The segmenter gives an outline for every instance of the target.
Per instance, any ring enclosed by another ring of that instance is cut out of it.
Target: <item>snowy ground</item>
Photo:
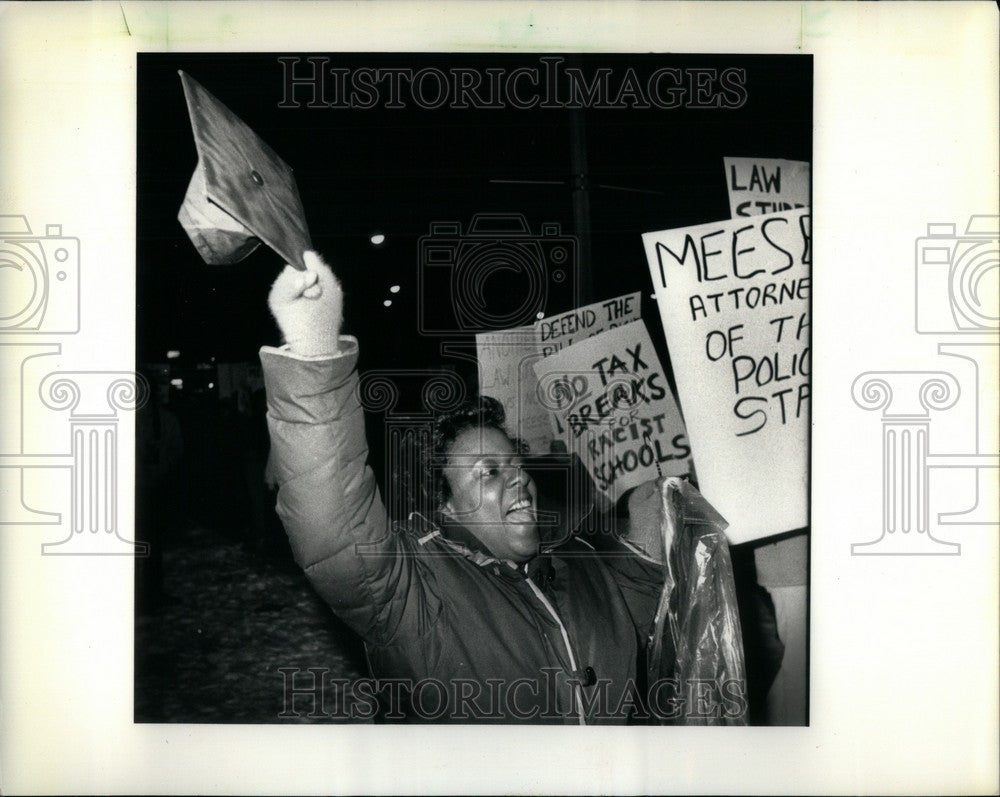
[[[267,556],[210,529],[196,528],[173,533],[163,553],[163,589],[165,597],[160,608],[136,615],[135,672],[135,721],[140,722],[228,723],[278,723],[328,721],[306,718],[307,708],[297,701],[301,719],[278,717],[286,709],[283,667],[326,668],[330,676],[351,679],[366,676],[363,650],[356,637],[339,622],[314,593],[297,566],[282,554]]]

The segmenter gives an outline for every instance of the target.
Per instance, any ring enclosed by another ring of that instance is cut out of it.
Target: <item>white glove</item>
[[[302,272],[287,264],[272,286],[268,299],[268,305],[291,351],[299,355],[312,357],[336,354],[342,321],[343,293],[341,286],[330,268],[315,251],[306,251],[303,257],[306,270]]]

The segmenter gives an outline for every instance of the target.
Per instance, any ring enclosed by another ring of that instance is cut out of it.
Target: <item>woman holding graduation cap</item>
[[[741,724],[746,706],[739,689],[726,693],[725,683],[694,707],[688,687],[692,674],[724,672],[742,677],[742,653],[734,607],[709,589],[707,602],[698,599],[704,584],[720,584],[719,569],[694,572],[689,562],[729,561],[720,537],[724,522],[686,481],[649,482],[633,491],[628,501],[632,543],[616,540],[601,554],[579,538],[548,546],[539,532],[537,487],[522,463],[523,447],[509,434],[501,405],[490,398],[469,402],[436,418],[430,443],[416,459],[423,472],[394,485],[421,485],[420,506],[431,506],[429,517],[413,511],[403,524],[391,523],[370,466],[357,378],[358,340],[341,333],[343,293],[330,267],[312,250],[298,194],[288,166],[242,122],[194,80],[181,73],[200,160],[178,218],[206,262],[237,262],[263,241],[289,262],[270,290],[269,305],[284,337],[284,346],[261,348],[271,442],[271,474],[279,486],[277,508],[298,563],[332,610],[364,640],[374,677],[393,681],[386,718],[467,722],[623,723],[632,720],[682,721],[697,707],[701,722]],[[696,544],[708,553],[693,556]]]

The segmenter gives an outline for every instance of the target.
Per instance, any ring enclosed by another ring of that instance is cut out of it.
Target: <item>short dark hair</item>
[[[429,429],[415,430],[402,436],[399,441],[399,451],[392,457],[399,467],[392,467],[391,478],[390,515],[403,522],[415,511],[428,517],[442,507],[451,496],[451,489],[440,464],[459,435],[471,428],[497,430],[510,439],[515,450],[520,454],[528,453],[528,444],[520,438],[511,435],[506,426],[506,414],[502,404],[494,397],[483,396],[469,399],[435,417]]]

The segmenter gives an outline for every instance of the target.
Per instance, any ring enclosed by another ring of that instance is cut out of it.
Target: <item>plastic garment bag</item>
[[[653,716],[664,725],[745,725],[747,712],[746,676],[741,630],[729,546],[723,530],[728,524],[688,481],[677,477],[665,478],[660,485],[660,530],[667,562],[664,586],[647,647],[648,697]]]

